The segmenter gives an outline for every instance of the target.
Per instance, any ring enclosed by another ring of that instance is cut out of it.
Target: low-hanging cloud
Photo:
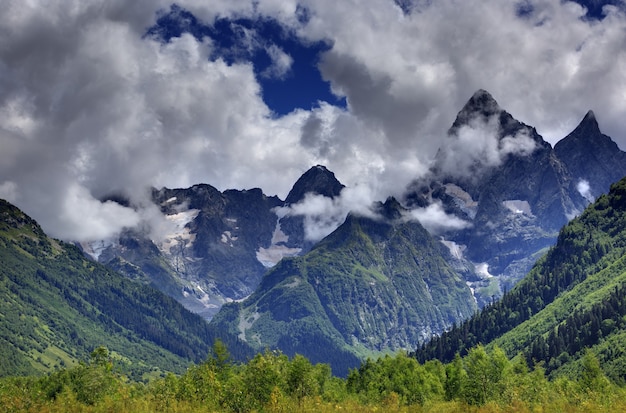
[[[290,216],[303,216],[304,223],[305,238],[310,241],[319,241],[339,227],[345,221],[347,214],[351,213],[371,218],[378,218],[376,214],[372,209],[372,203],[373,195],[368,187],[364,185],[359,185],[354,187],[344,187],[339,196],[332,198],[317,194],[307,193],[302,201],[286,207],[278,208],[276,212],[279,217]]]
[[[279,217],[290,216],[303,216],[304,222],[305,238],[310,241],[318,241],[327,236],[341,225],[345,221],[346,216],[350,213],[376,220],[384,220],[375,207],[376,203],[372,201],[375,196],[367,185],[360,186],[344,188],[339,196],[331,198],[316,194],[308,193],[303,200],[296,204],[285,207],[277,208],[276,212]],[[470,227],[472,223],[445,212],[440,202],[434,202],[426,207],[401,211],[403,220],[417,221],[432,234],[440,235],[446,232],[460,230]]]
[[[532,153],[536,148],[537,144],[530,135],[531,131],[524,126],[514,134],[500,137],[500,126],[498,122],[499,115],[497,114],[486,119],[480,116],[476,117],[447,136],[440,149],[437,160],[437,167],[441,173],[451,176],[464,177],[473,176],[488,168],[497,167],[510,155],[526,156]]]
[[[471,223],[455,216],[445,212],[442,206],[439,202],[435,202],[423,208],[412,209],[408,214],[409,217],[416,220],[433,235],[439,235],[449,231],[455,231],[467,228],[471,226]]]
[[[469,151],[488,164],[499,161],[504,154],[531,151],[530,141],[523,136],[504,137],[497,146],[477,135],[480,128],[464,130],[456,142],[446,142],[445,134],[459,109],[479,87],[492,93],[503,108],[525,123],[532,125],[552,144],[568,133],[591,107],[598,114],[601,129],[624,147],[623,120],[626,113],[626,50],[623,46],[626,17],[619,8],[609,8],[603,21],[584,20],[584,9],[575,3],[556,0],[534,0],[532,9],[520,17],[515,2],[488,0],[476,3],[445,0],[422,2],[362,1],[310,0],[211,1],[181,0],[176,3],[210,25],[217,17],[272,18],[303,42],[322,41],[331,46],[320,58],[319,70],[337,95],[346,99],[346,109],[322,102],[310,110],[297,110],[279,118],[263,102],[260,83],[250,62],[211,59],[215,47],[209,38],[199,39],[185,33],[165,44],[144,34],[156,22],[157,10],[168,10],[170,3],[163,0],[117,0],[24,2],[9,0],[0,21],[0,196],[10,199],[40,222],[52,236],[83,240],[115,235],[125,227],[152,220],[145,204],[146,187],[183,187],[203,182],[223,189],[260,187],[268,194],[284,196],[303,171],[316,164],[324,164],[350,187],[367,186],[367,203],[401,193],[406,184],[427,171],[430,161],[442,143],[462,154],[462,142],[471,142]],[[252,47],[264,47],[275,63],[266,75],[277,79],[288,75],[294,58],[275,45],[262,43],[250,32]],[[132,198],[134,208],[99,201],[113,192]],[[351,202],[339,205],[320,205],[318,210],[346,211]],[[448,159],[450,165],[467,167],[468,156]]]
[[[592,202],[594,202],[595,199],[591,191],[591,188],[589,183],[587,180],[581,179],[577,184],[576,188],[580,195],[584,197],[587,201]]]

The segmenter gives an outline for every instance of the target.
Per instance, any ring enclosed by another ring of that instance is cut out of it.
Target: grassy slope
[[[225,306],[211,323],[215,329],[228,330],[259,349],[266,347],[279,348],[288,354],[302,353],[314,362],[329,362],[337,374],[345,375],[348,367],[356,367],[360,358],[386,351],[392,351],[424,339],[434,332],[443,330],[461,317],[468,317],[475,309],[471,293],[462,280],[444,261],[442,247],[417,224],[393,225],[350,216],[340,228],[321,242],[305,256],[284,260],[265,276],[256,292],[244,302]]]
[[[626,178],[612,186],[609,194],[601,197],[561,231],[557,243],[521,282],[501,300],[457,328],[443,335],[417,352],[417,357],[423,360],[434,356],[445,360],[456,352],[463,353],[478,342],[501,346],[510,357],[520,352],[538,362],[544,361],[549,371],[575,374],[580,365],[580,357],[588,346],[598,354],[608,375],[619,382],[626,379],[619,365],[626,365],[626,347],[618,338],[623,337],[626,326],[625,309],[623,305],[626,286]]]
[[[97,347],[103,345],[108,347],[123,369],[137,377],[160,370],[181,372],[191,361],[200,361],[205,357],[214,338],[204,320],[181,307],[176,301],[149,287],[129,280],[97,263],[87,260],[77,248],[48,238],[36,223],[10,204],[0,200],[0,352],[3,361],[0,365],[0,375],[24,374],[49,371],[59,366],[68,365],[87,359],[90,352]]]

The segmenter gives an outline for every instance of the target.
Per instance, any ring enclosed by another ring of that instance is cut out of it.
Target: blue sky
[[[331,93],[330,84],[323,80],[317,67],[321,54],[331,48],[330,44],[323,40],[311,42],[304,42],[290,29],[271,17],[254,19],[242,17],[236,18],[220,18],[210,23],[198,20],[193,14],[177,5],[173,5],[167,10],[161,11],[155,25],[148,30],[146,35],[167,42],[186,32],[198,39],[208,37],[214,42],[215,48],[210,57],[212,59],[223,59],[229,64],[251,62],[254,68],[254,72],[261,86],[263,100],[278,117],[298,109],[309,110],[319,106],[318,101],[324,101],[340,107],[345,107],[345,99],[338,97]],[[269,50],[278,50],[290,57],[287,68],[282,71],[276,68],[277,62]],[[301,12],[301,19],[306,19],[306,12]]]
[[[512,116],[534,127],[552,145],[571,131],[591,108],[604,132],[626,149],[623,121],[626,117],[626,17],[623,0],[575,2],[558,0],[482,1],[431,0],[179,0],[174,7],[169,0],[35,0],[28,2],[6,1],[0,23],[0,197],[15,203],[43,224],[45,230],[58,238],[88,240],[113,236],[124,227],[136,226],[156,213],[148,207],[128,208],[99,200],[114,192],[128,195],[136,205],[145,206],[148,187],[185,187],[204,182],[221,189],[261,187],[266,194],[284,197],[298,177],[314,164],[325,164],[353,192],[330,207],[346,211],[402,192],[408,183],[425,172],[459,110],[477,89],[486,89]],[[472,132],[475,136],[490,138],[489,127]]]

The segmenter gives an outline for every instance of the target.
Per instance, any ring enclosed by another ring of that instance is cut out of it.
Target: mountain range
[[[305,256],[284,259],[267,273],[254,293],[243,302],[226,304],[210,324],[213,329],[239,338],[260,352],[267,347],[280,349],[288,355],[302,354],[314,362],[331,362],[335,373],[345,376],[350,368],[357,366],[359,358],[379,352],[412,347],[473,314],[477,307],[463,277],[447,263],[449,253],[444,245],[437,241],[416,221],[406,221],[403,207],[393,198],[377,206],[381,217],[372,218],[349,215],[340,227],[320,242]]]
[[[454,252],[459,253],[477,266],[479,278],[471,283],[475,289],[486,291],[476,296],[481,306],[511,287],[528,272],[536,260],[555,242],[559,229],[584,209],[595,198],[608,191],[610,184],[626,176],[626,156],[608,136],[602,134],[592,111],[588,112],[576,129],[552,147],[533,128],[518,121],[500,107],[488,92],[479,89],[458,114],[429,174],[413,183],[406,197],[406,203],[410,206],[442,205],[445,211],[467,222],[468,226],[440,234]],[[459,151],[462,144],[466,151]]]
[[[532,127],[520,122],[502,108],[488,92],[479,89],[461,109],[446,136],[428,174],[415,179],[401,199],[390,198],[349,214],[332,233],[318,241],[307,232],[307,220],[324,218],[309,216],[298,208],[313,199],[341,198],[344,187],[325,166],[314,166],[297,181],[285,200],[265,195],[261,189],[219,191],[204,183],[185,189],[152,189],[152,200],[168,222],[166,234],[156,238],[139,228],[125,230],[118,238],[80,244],[85,254],[136,281],[151,285],[209,321],[210,336],[221,335],[245,349],[279,348],[288,354],[302,353],[313,361],[332,361],[336,372],[343,375],[364,356],[402,349],[412,349],[464,320],[514,286],[557,240],[558,230],[626,173],[626,156],[608,136],[602,135],[593,112],[589,112],[574,131],[552,148]],[[436,223],[420,225],[421,213],[433,209],[443,212]]]

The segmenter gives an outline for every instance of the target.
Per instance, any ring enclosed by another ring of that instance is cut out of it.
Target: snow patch
[[[468,281],[466,281],[466,285],[467,285],[471,292],[472,298],[473,298],[475,303],[478,304],[478,301],[476,295],[476,291],[474,287],[472,282]]]
[[[276,226],[272,236],[271,245],[267,248],[260,247],[256,253],[257,260],[264,266],[268,268],[272,267],[278,263],[282,258],[287,257],[296,256],[301,252],[302,248],[288,248],[285,244],[288,240],[288,236],[281,230],[280,223],[277,219]]]
[[[114,241],[110,239],[106,239],[104,240],[100,240],[80,243],[81,246],[84,252],[90,256],[96,261],[98,261],[100,256],[104,250],[113,245]]]
[[[516,214],[522,214],[530,216],[533,216],[530,205],[528,201],[520,200],[506,200],[502,202],[502,205],[508,209],[512,212]]]
[[[274,246],[270,246],[268,249],[260,247],[256,253],[256,257],[259,262],[267,268],[270,268],[276,265],[282,258],[296,256],[301,252],[301,248],[290,248],[283,245],[278,245]]]
[[[470,194],[457,185],[450,183],[445,185],[445,193],[450,196],[453,197],[458,207],[472,219],[474,219],[476,215],[478,207],[478,202],[473,200]]]
[[[466,248],[466,246],[464,245],[460,245],[454,242],[455,241],[450,241],[443,238],[441,238],[440,242],[446,246],[449,250],[451,254],[455,259],[462,260],[463,258],[463,253]]]
[[[233,247],[233,241],[237,241],[238,237],[233,235],[230,231],[224,231],[221,235],[221,242],[230,246],[231,247]]]
[[[195,219],[201,210],[196,209],[191,209],[174,214],[164,216],[171,225],[171,229],[169,233],[167,233],[161,242],[156,243],[158,248],[163,252],[169,255],[173,253],[173,249],[178,248],[190,247],[195,239],[195,234],[192,234],[186,225]]]
[[[480,264],[475,264],[475,269],[477,274],[485,278],[493,278],[494,276],[489,272],[487,263],[478,263]]]

